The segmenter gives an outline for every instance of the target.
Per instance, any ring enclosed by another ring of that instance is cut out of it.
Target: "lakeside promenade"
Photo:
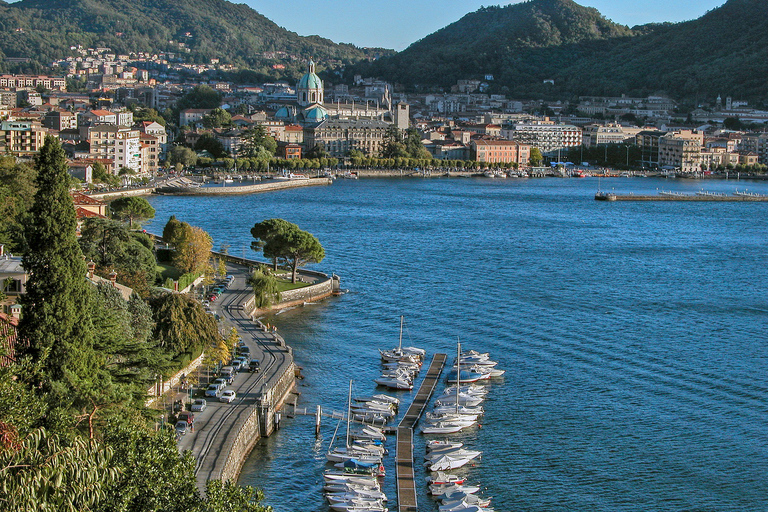
[[[291,349],[277,332],[269,330],[253,317],[253,293],[247,283],[251,262],[231,257],[227,269],[235,280],[211,306],[212,311],[219,316],[225,336],[233,326],[250,350],[250,358],[261,361],[260,372],[240,371],[227,389],[235,390],[236,398],[232,403],[224,403],[213,397],[207,397],[207,410],[195,414],[194,430],[179,439],[179,451],[190,450],[196,461],[195,471],[198,488],[203,492],[207,481],[213,479],[236,480],[246,458],[258,440],[271,434],[279,427],[281,408],[295,390],[296,367]],[[306,288],[321,287],[329,290],[325,296],[330,295],[331,283],[337,282],[337,278],[322,278],[320,273],[309,273],[306,277],[314,280],[314,284]],[[200,390],[207,388],[207,379],[199,383]]]

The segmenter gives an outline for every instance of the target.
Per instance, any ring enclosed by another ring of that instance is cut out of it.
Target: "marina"
[[[439,353],[434,355],[429,368],[416,396],[398,426],[397,431],[396,466],[397,474],[398,512],[417,512],[418,510],[413,461],[413,430],[431,397],[438,382],[446,360],[446,354]]]

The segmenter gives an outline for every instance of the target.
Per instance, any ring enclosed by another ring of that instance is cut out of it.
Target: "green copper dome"
[[[323,120],[328,117],[328,112],[323,106],[319,105],[315,105],[308,109],[304,113],[304,117],[306,121],[311,122],[318,122]]]
[[[315,74],[315,65],[313,61],[309,61],[309,67],[308,72],[301,78],[297,85],[297,89],[322,89],[323,87],[321,79]]]

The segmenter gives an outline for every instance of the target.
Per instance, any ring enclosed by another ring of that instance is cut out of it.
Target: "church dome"
[[[323,89],[321,78],[313,72],[307,73],[302,77],[298,83],[297,88],[306,89]]]
[[[289,107],[284,106],[277,110],[274,116],[276,119],[289,120],[293,118],[295,114]]]
[[[323,106],[319,105],[315,105],[304,111],[304,119],[308,122],[319,122],[326,119],[328,116],[328,112]]]

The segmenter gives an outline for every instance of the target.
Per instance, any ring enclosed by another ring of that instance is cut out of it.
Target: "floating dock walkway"
[[[398,502],[398,512],[418,512],[414,475],[413,440],[413,429],[422,414],[432,395],[445,365],[448,356],[442,352],[434,355],[426,375],[412,403],[399,424],[397,430],[396,459],[396,471]]]
[[[603,192],[598,192],[595,196],[595,200],[612,202],[617,201],[685,201],[710,202],[768,202],[768,195],[746,194],[737,194],[731,195],[708,193],[688,194],[667,192],[663,192],[656,195],[619,194]]]

